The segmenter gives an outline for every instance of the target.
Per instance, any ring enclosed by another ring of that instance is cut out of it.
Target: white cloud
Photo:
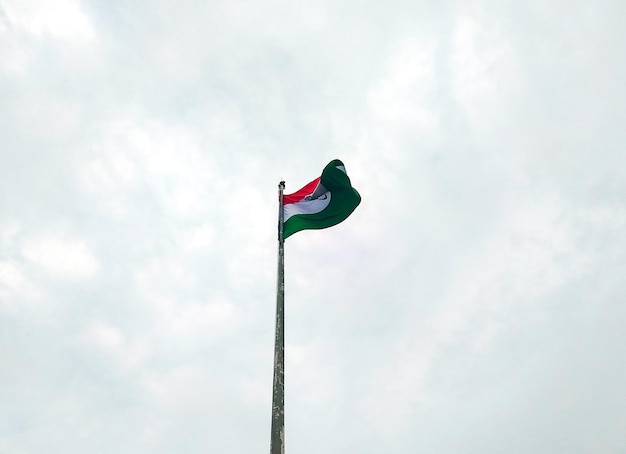
[[[115,327],[106,325],[101,323],[96,323],[86,328],[84,335],[87,340],[94,343],[99,348],[106,352],[118,352],[124,347],[125,341],[125,337],[121,331]]]
[[[438,115],[432,106],[432,97],[437,87],[435,77],[435,56],[437,48],[433,39],[418,39],[411,37],[391,44],[391,54],[382,78],[368,96],[368,109],[372,118],[372,127],[380,131],[380,135],[388,139],[408,132],[413,137],[432,143],[438,139]],[[387,157],[391,157],[402,148],[398,143],[381,148]]]
[[[521,77],[513,46],[508,42],[502,25],[490,18],[483,12],[475,11],[457,19],[453,40],[453,50],[450,60],[450,69],[452,76],[452,87],[454,95],[466,114],[473,129],[482,138],[494,134],[489,129],[505,118],[507,106],[511,96],[517,94],[521,86]]]
[[[74,170],[78,181],[82,188],[90,193],[98,208],[113,218],[125,219],[145,210],[144,204],[156,202],[169,218],[192,220],[213,209],[218,189],[224,182],[217,170],[214,156],[202,147],[201,135],[193,133],[189,128],[154,120],[146,121],[145,112],[131,108],[129,113],[118,119],[102,124],[102,134],[96,148]]]
[[[209,274],[216,270],[206,270],[206,276],[202,275],[199,270],[186,266],[186,259],[184,255],[173,255],[167,260],[157,260],[138,266],[134,273],[134,279],[136,292],[148,311],[146,316],[154,320],[155,335],[171,339],[187,344],[203,339],[218,342],[239,326],[241,318],[238,307],[231,302],[204,285],[203,280],[210,278]],[[195,250],[190,252],[192,257],[201,252]],[[208,293],[202,295],[201,289]]]
[[[623,4],[619,2],[475,2],[471,4],[397,1],[387,3],[315,2],[124,2],[0,0],[0,137],[0,348],[7,391],[0,407],[0,451],[87,453],[253,452],[268,442],[276,272],[276,183],[284,176],[290,192],[317,175],[329,158],[341,158],[364,202],[346,222],[328,231],[302,232],[287,241],[287,430],[290,447],[301,453],[438,452],[543,452],[547,446],[563,452],[621,451],[626,416],[617,399],[625,378],[623,330],[625,193],[623,164],[624,114]]]
[[[79,2],[75,0],[56,0],[52,3],[38,0],[3,0],[0,4],[12,26],[38,36],[44,36],[48,34],[56,38],[68,39],[92,40],[95,36],[95,31],[88,16],[82,10]]]
[[[573,226],[562,220],[564,208],[555,198],[548,198],[541,203],[525,204],[518,202],[515,209],[506,213],[480,248],[475,248],[455,260],[454,284],[450,287],[438,310],[429,319],[427,323],[416,321],[425,331],[417,330],[398,340],[392,362],[381,371],[373,386],[382,389],[380,393],[368,396],[362,404],[371,416],[371,424],[385,433],[396,434],[406,430],[412,420],[413,412],[419,405],[428,404],[431,397],[429,386],[432,370],[447,351],[462,345],[474,354],[484,354],[513,321],[506,314],[517,311],[520,306],[527,310],[555,289],[578,277],[586,271],[590,258],[575,247]],[[380,414],[392,415],[381,422]],[[534,307],[537,312],[543,311],[542,307]]]
[[[219,301],[207,303],[186,303],[178,301],[169,304],[161,304],[159,308],[160,318],[158,322],[161,328],[160,332],[173,336],[178,336],[188,338],[218,338],[224,334],[231,332],[237,326],[238,316],[235,306],[227,301]]]
[[[149,343],[144,339],[137,337],[129,337],[118,327],[99,321],[95,321],[88,324],[82,331],[80,338],[83,343],[88,347],[95,349],[96,352],[112,360],[115,366],[123,370],[128,370],[137,369],[145,365],[145,361],[150,357],[151,351]]]
[[[23,256],[30,262],[34,264],[52,276],[72,280],[80,280],[92,277],[99,269],[98,261],[84,241],[56,235],[37,236],[23,240],[21,251]]]
[[[184,253],[191,254],[200,254],[205,253],[215,245],[216,241],[216,230],[214,224],[206,223],[201,225],[184,229],[177,234],[177,241]]]
[[[32,303],[36,303],[40,301],[42,296],[40,292],[29,279],[20,265],[14,260],[0,261],[0,311],[10,313],[15,313],[25,302]]]
[[[16,236],[20,230],[20,225],[17,221],[13,220],[8,220],[0,225],[0,245],[7,251],[12,245]]]

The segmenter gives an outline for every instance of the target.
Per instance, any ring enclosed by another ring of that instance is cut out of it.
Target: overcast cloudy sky
[[[364,201],[347,221],[329,230],[300,232],[286,241],[286,452],[303,454],[436,453],[622,454],[626,444],[626,4],[620,0],[332,1],[0,0],[0,453],[221,453],[269,453],[276,274],[277,183],[284,178],[291,193],[319,175],[330,159],[341,158]]]

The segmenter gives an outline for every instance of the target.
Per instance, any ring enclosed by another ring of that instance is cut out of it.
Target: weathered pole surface
[[[283,204],[283,193],[285,186],[285,182],[281,181],[278,186],[279,196],[278,237],[278,270],[275,345],[273,384],[272,416],[271,433],[270,454],[284,454],[285,435],[284,418],[284,244],[283,223],[284,219]]]

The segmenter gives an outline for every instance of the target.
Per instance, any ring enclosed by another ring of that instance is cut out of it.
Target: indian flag
[[[284,220],[284,239],[299,231],[309,229],[322,229],[338,224],[347,218],[361,202],[361,198],[357,190],[352,187],[344,165],[341,161],[336,159],[330,162],[323,170],[322,175],[306,185],[295,193],[283,196]]]

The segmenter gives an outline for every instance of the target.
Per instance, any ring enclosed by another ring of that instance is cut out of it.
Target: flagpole
[[[284,220],[283,201],[283,192],[285,188],[285,182],[281,181],[278,186],[279,203],[278,226],[278,268],[277,291],[276,321],[275,338],[275,349],[273,383],[272,417],[271,432],[270,454],[284,454],[285,433],[284,424],[284,237],[283,224]]]

